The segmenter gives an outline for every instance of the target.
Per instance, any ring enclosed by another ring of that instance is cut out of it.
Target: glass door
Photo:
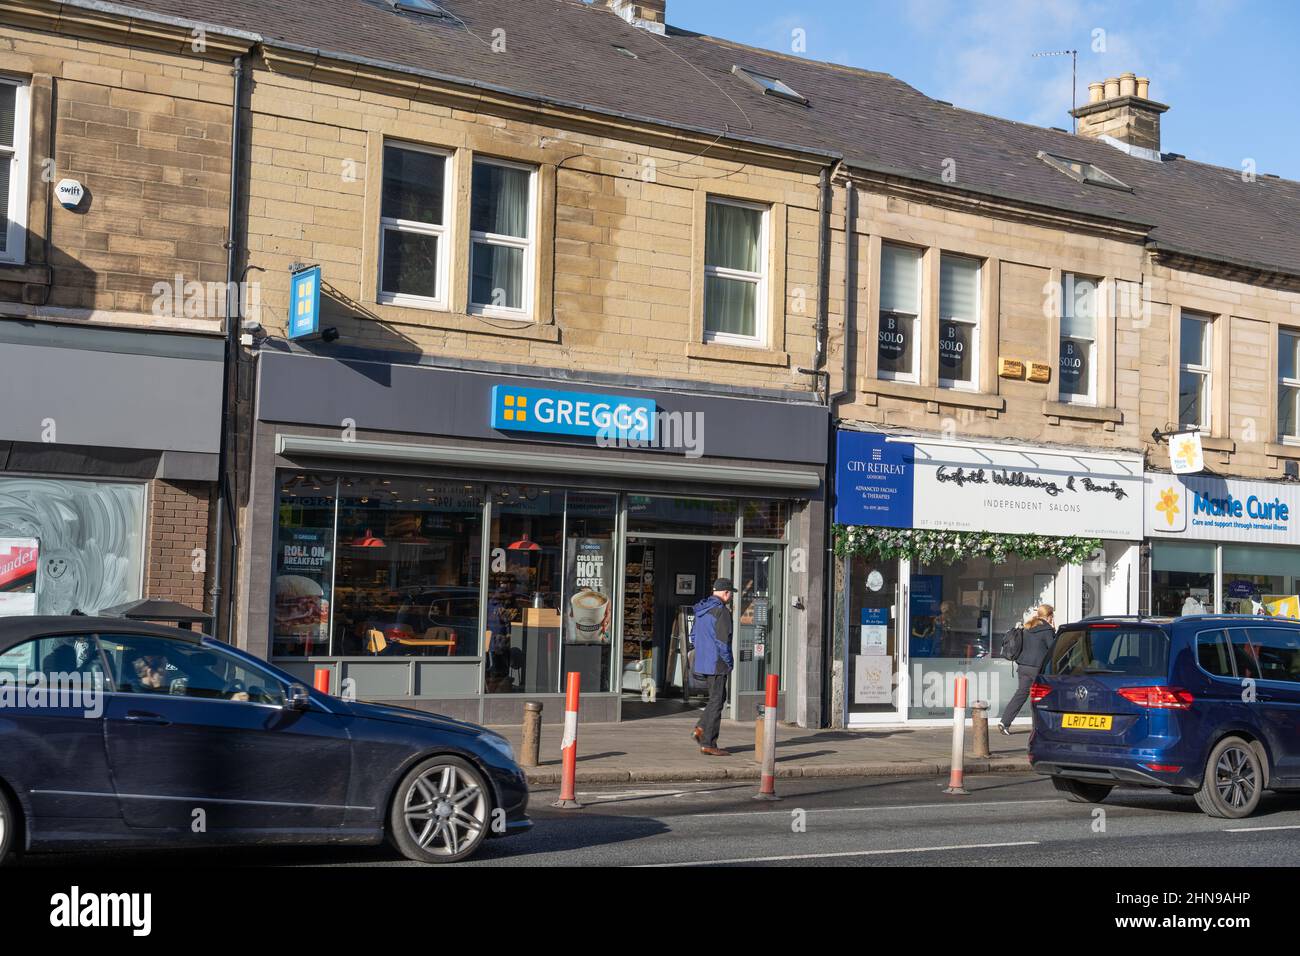
[[[849,558],[846,609],[848,617],[845,644],[845,709],[849,725],[902,718],[900,704],[904,690],[901,671],[905,661],[903,647],[899,639],[900,628],[905,627],[898,560]]]
[[[739,590],[736,600],[738,605],[735,678],[739,694],[765,693],[766,674],[780,672],[781,636],[783,632],[784,546],[753,545],[748,543],[743,547],[740,578],[735,582]],[[747,719],[743,711],[739,719]]]

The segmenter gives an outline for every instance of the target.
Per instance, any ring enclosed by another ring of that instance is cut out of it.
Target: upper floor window
[[[3,215],[4,228],[0,230],[0,262],[21,263],[25,260],[27,199],[28,137],[28,85],[15,79],[0,77],[0,211]]]
[[[765,344],[767,332],[764,319],[764,304],[767,298],[767,207],[732,200],[710,199],[707,204],[706,219],[704,308],[704,340],[751,345]]]
[[[471,254],[469,304],[472,311],[502,315],[513,318],[525,318],[531,316],[533,277],[535,268],[536,168],[496,159],[478,158],[473,162],[470,222]]]
[[[1062,280],[1062,308],[1061,312],[1058,377],[1060,401],[1093,404],[1096,396],[1096,377],[1098,280],[1066,273]]]
[[[1279,333],[1278,360],[1278,440],[1300,442],[1300,330],[1282,329]]]
[[[446,308],[449,242],[447,231],[449,194],[448,181],[450,163],[447,154],[427,149],[386,144],[383,153],[379,297],[381,302]]]
[[[918,382],[920,294],[921,282],[921,250],[889,244],[883,244],[881,248],[880,310],[878,337],[878,374],[880,378]]]
[[[979,385],[978,361],[979,341],[979,285],[980,261],[972,258],[943,254],[940,263],[939,366],[940,386],[975,390]]]
[[[1211,425],[1211,401],[1213,322],[1212,316],[1199,315],[1184,311],[1181,316],[1180,335],[1180,357],[1178,399],[1178,422],[1180,426],[1193,426],[1209,432]]]

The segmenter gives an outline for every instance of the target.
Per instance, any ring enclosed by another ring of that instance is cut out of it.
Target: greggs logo
[[[492,392],[492,427],[498,429],[652,442],[655,436],[656,406],[652,400],[608,395],[495,385]]]

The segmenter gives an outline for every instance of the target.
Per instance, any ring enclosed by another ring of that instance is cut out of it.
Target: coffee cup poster
[[[613,598],[613,542],[609,540],[585,538],[570,538],[568,543],[566,600],[567,640],[571,643],[607,643],[610,639]]]

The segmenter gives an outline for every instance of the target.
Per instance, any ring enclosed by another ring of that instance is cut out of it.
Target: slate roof
[[[1149,241],[1166,250],[1300,277],[1300,183],[1266,177],[1243,183],[1240,172],[1167,155],[1162,163],[1131,157],[1105,143],[956,108],[930,98],[891,75],[783,55],[669,27],[666,37],[630,26],[606,8],[570,0],[437,0],[452,16],[445,19],[395,11],[388,0],[300,0],[270,4],[256,0],[131,0],[128,6],[112,6],[256,33],[266,41],[384,65],[664,124],[795,147],[937,185],[1151,227]],[[1078,183],[1036,158],[1040,149],[1093,163],[1133,188],[1131,192]],[[735,64],[778,77],[810,99],[806,106],[763,95],[731,72]],[[955,161],[956,181],[948,187],[941,179],[946,159]],[[505,53],[491,49],[497,28],[504,29]],[[108,7],[93,0],[70,0],[70,5]],[[635,60],[615,50],[616,43],[638,54]]]

